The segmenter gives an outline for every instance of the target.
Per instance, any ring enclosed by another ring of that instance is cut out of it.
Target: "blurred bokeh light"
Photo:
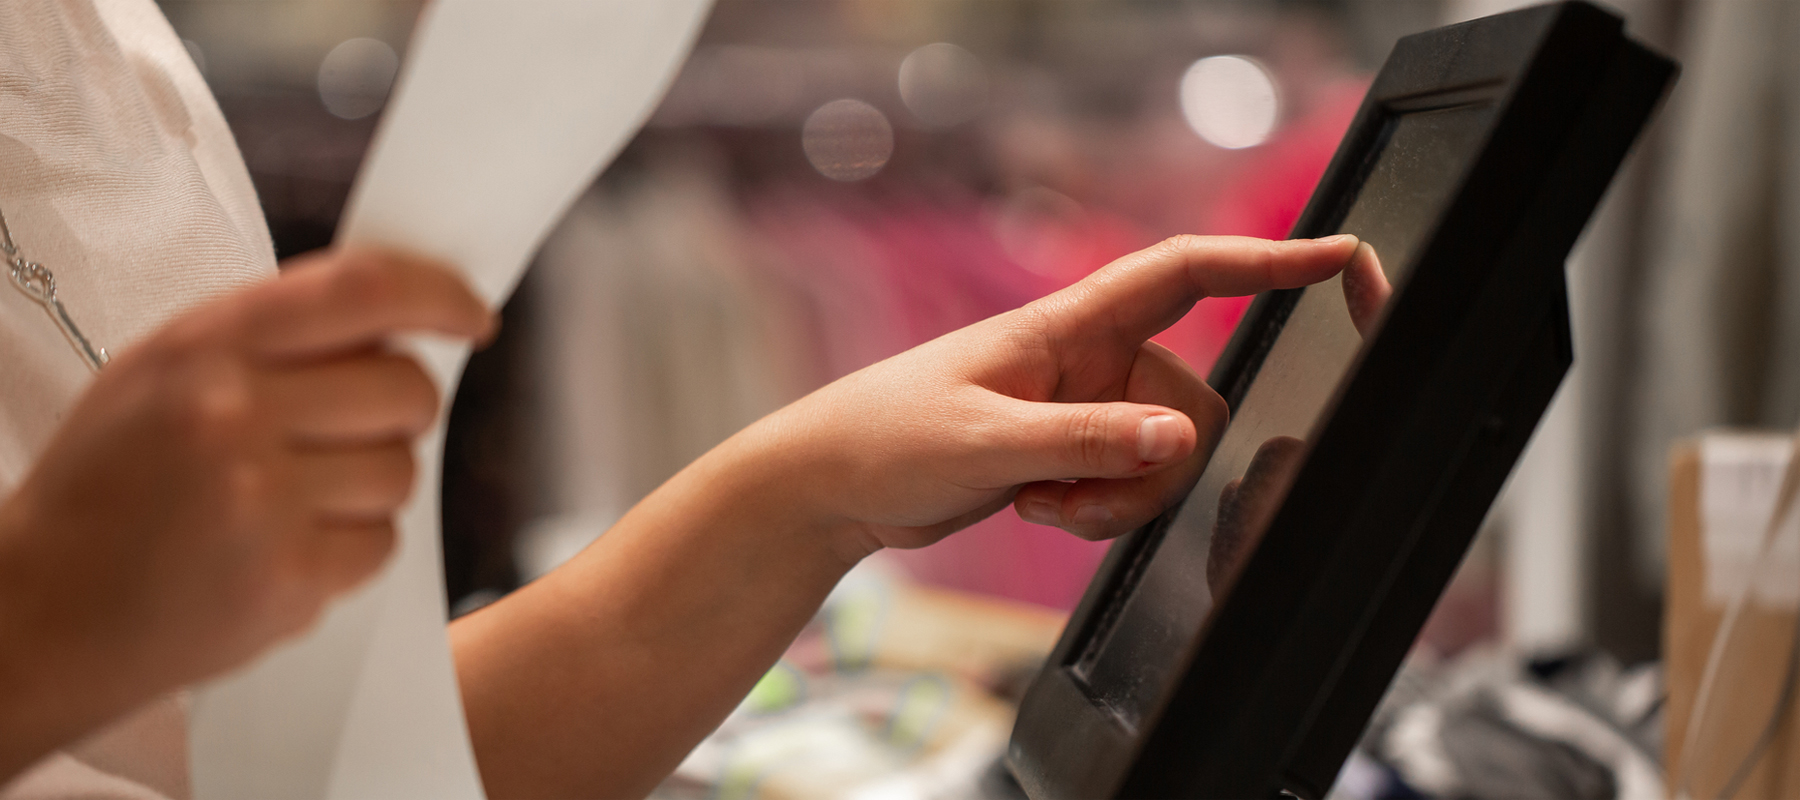
[[[1222,148],[1240,149],[1260,145],[1269,138],[1279,117],[1278,99],[1275,84],[1268,72],[1250,58],[1236,55],[1223,55],[1200,59],[1186,71],[1180,85],[1180,104],[1188,123],[1201,138]]]
[[[860,100],[846,98],[832,101],[818,108],[807,118],[800,135],[808,161],[823,175],[837,181],[856,181],[868,178],[879,172],[893,154],[894,136],[892,125],[884,114],[873,106]]]
[[[327,54],[319,66],[317,83],[320,99],[328,111],[342,119],[357,119],[368,116],[380,110],[385,102],[399,68],[399,58],[391,46],[377,39],[358,37],[341,42]]]
[[[923,46],[909,53],[899,66],[898,87],[901,98],[920,124],[930,128],[948,127],[969,121],[979,114],[988,101],[989,83],[985,65],[973,53],[955,44],[940,42]]]

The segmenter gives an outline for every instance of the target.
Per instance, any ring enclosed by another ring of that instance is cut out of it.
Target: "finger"
[[[301,452],[294,456],[295,474],[304,495],[302,502],[314,519],[330,523],[380,521],[390,518],[405,502],[412,490],[415,474],[415,467],[410,444],[403,442],[393,442],[377,446],[345,448]]]
[[[1377,253],[1369,243],[1363,242],[1358,245],[1343,273],[1342,286],[1347,306],[1353,323],[1360,336],[1367,338],[1372,332],[1381,312],[1392,292],[1392,288],[1381,266]]]
[[[1155,480],[1162,474],[1131,479],[1086,479],[1070,482],[1048,481],[1028,484],[1020,489],[1014,501],[1020,517],[1031,522],[1059,527],[1085,539],[1102,540],[1122,535],[1145,525],[1182,499],[1192,481]]]
[[[1076,403],[1011,401],[1004,404],[1008,435],[984,456],[988,472],[1005,485],[1042,480],[1088,477],[1131,477],[1190,455],[1196,442],[1195,426],[1182,412],[1163,406],[1126,402]]]
[[[393,551],[397,540],[394,525],[388,520],[344,522],[322,525],[313,532],[309,546],[309,555],[314,578],[327,596],[340,594],[362,584],[374,575],[387,560]]]
[[[372,350],[341,358],[268,371],[262,381],[268,405],[275,409],[291,442],[313,445],[338,445],[413,438],[427,430],[437,416],[439,392],[424,369],[413,357],[379,350]]]
[[[1151,520],[1185,496],[1203,469],[1225,426],[1227,411],[1222,399],[1179,357],[1159,345],[1149,343],[1141,347],[1125,391],[1128,398],[1177,408],[1194,424],[1195,442],[1182,456],[1142,474],[1120,478],[1096,477],[1067,482],[1043,481],[1022,486],[1014,503],[1022,517],[1030,521],[1062,527],[1086,538],[1104,538],[1125,533]]]
[[[319,254],[288,268],[278,279],[255,290],[246,313],[246,345],[257,355],[278,359],[303,358],[364,348],[405,332],[428,332],[479,340],[495,329],[491,313],[459,275],[441,264],[388,251],[355,249]]]
[[[1091,331],[1139,343],[1174,324],[1202,297],[1241,296],[1276,289],[1301,287],[1327,279],[1343,268],[1358,244],[1354,236],[1342,235],[1318,239],[1278,241],[1223,236],[1177,236],[1145,250],[1123,257],[1047,300],[1064,330]]]

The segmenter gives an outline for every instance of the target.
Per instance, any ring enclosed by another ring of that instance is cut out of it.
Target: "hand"
[[[424,331],[459,337],[486,337],[495,325],[484,306],[454,274],[438,266],[390,253],[333,251],[307,257],[277,278],[184,315],[112,361],[80,399],[25,480],[0,508],[0,705],[8,716],[36,707],[92,726],[164,691],[225,670],[312,624],[325,601],[371,576],[394,546],[393,515],[410,492],[414,471],[410,441],[429,428],[437,412],[437,391],[417,362],[385,346],[399,332]],[[0,724],[0,780],[20,766],[15,726]]]
[[[1210,455],[1227,419],[1225,404],[1194,371],[1169,351],[1147,340],[1179,319],[1202,297],[1242,295],[1321,282],[1345,267],[1358,243],[1352,237],[1276,242],[1233,237],[1176,237],[1116,261],[1073,286],[1015,311],[961,330],[842,379],[772,417],[748,433],[764,442],[761,457],[792,467],[811,504],[850,524],[845,556],[853,559],[881,547],[917,547],[931,542],[1013,503],[1026,520],[1061,527],[1085,538],[1113,537],[1141,526],[1186,494]]]

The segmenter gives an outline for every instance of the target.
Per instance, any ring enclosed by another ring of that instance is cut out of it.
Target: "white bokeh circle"
[[[973,119],[986,107],[989,94],[989,81],[986,67],[980,59],[967,49],[948,42],[939,42],[918,47],[905,57],[898,71],[898,89],[903,102],[923,127],[932,128],[950,127]]]
[[[371,38],[353,38],[340,43],[327,54],[320,65],[317,76],[317,86],[322,103],[331,114],[345,119],[359,119],[379,111],[385,103],[400,65],[399,57],[387,43]]]
[[[847,182],[865,179],[879,172],[893,154],[894,138],[892,125],[881,111],[868,103],[854,99],[838,99],[825,104],[810,114],[802,127],[802,145],[808,161],[823,175],[834,180]]]
[[[1188,124],[1202,139],[1221,148],[1238,149],[1256,146],[1267,140],[1273,132],[1279,117],[1279,103],[1275,84],[1268,71],[1255,61],[1245,56],[1224,55],[1199,59],[1185,72],[1180,85],[1180,105]]]

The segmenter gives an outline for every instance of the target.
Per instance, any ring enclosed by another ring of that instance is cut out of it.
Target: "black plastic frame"
[[[1115,543],[1022,705],[1008,754],[1009,767],[1035,800],[1108,797],[1323,797],[1348,756],[1572,360],[1562,263],[1627,152],[1675,75],[1675,64],[1625,37],[1621,19],[1583,1],[1530,8],[1409,36],[1395,46],[1292,235],[1310,237],[1335,233],[1399,113],[1479,102],[1498,106],[1482,148],[1391,301],[1382,327],[1346,377],[1279,512],[1227,596],[1176,657],[1187,667],[1136,729],[1090,699],[1070,669],[1096,630],[1122,607],[1120,588],[1151,558],[1177,510]],[[1235,410],[1302,290],[1265,293],[1254,302],[1208,380]]]

